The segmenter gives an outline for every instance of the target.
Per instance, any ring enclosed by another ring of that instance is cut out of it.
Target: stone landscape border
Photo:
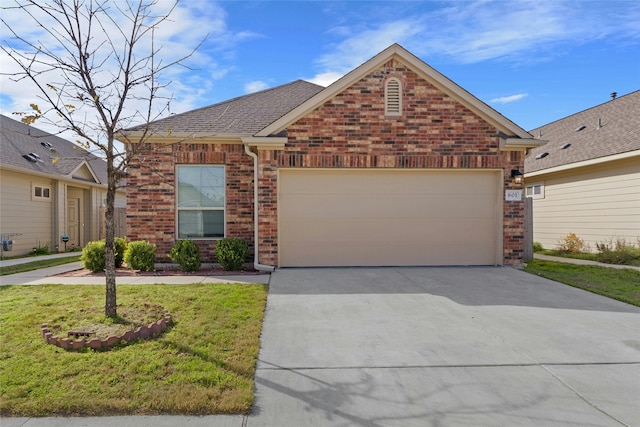
[[[171,324],[172,320],[170,313],[166,313],[163,317],[157,321],[144,326],[139,327],[134,330],[129,330],[120,335],[112,335],[104,339],[99,338],[83,339],[73,339],[66,337],[60,337],[52,332],[47,323],[41,324],[42,335],[47,344],[58,346],[66,350],[80,350],[84,348],[91,348],[95,350],[103,350],[111,347],[122,341],[129,343],[139,339],[148,339],[157,336]],[[60,325],[54,325],[50,328],[56,331],[60,329]]]

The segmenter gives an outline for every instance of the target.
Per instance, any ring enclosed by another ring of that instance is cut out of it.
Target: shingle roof
[[[302,80],[298,80],[287,84],[235,98],[220,103],[179,114],[155,121],[150,124],[150,130],[155,133],[163,133],[169,131],[173,133],[189,133],[215,135],[253,135],[325,88]],[[127,130],[131,131],[142,130],[142,125]]]
[[[26,172],[32,171],[70,178],[70,174],[86,160],[93,172],[101,183],[107,183],[106,161],[80,148],[72,142],[7,117],[0,115],[0,164],[16,167],[22,169]],[[40,156],[40,160],[35,162],[28,160],[22,156],[34,153]],[[59,161],[54,164],[53,159],[58,155]]]
[[[533,136],[550,142],[542,146],[531,150],[525,160],[525,174],[551,168],[628,152],[640,149],[640,91],[636,91],[530,131]],[[535,157],[547,152],[549,154],[539,159]],[[567,144],[571,144],[566,149],[561,148]]]

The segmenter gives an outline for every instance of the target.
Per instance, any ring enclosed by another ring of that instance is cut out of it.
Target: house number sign
[[[505,201],[518,201],[522,200],[522,190],[506,190],[505,193]]]

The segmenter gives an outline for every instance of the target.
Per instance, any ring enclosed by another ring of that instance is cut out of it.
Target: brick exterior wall
[[[127,237],[129,241],[138,240],[147,240],[157,245],[156,262],[171,262],[167,256],[176,239],[175,174],[177,164],[198,164],[225,165],[226,199],[226,236],[244,238],[253,249],[253,159],[245,153],[242,144],[202,144],[178,143],[170,145],[154,145],[147,150],[139,153],[133,160],[128,168],[127,187]],[[215,262],[215,240],[195,240],[199,245],[203,262]]]
[[[287,129],[288,142],[283,150],[262,150],[258,151],[259,245],[259,260],[261,264],[278,266],[278,192],[277,174],[278,168],[405,168],[504,169],[504,189],[522,188],[511,183],[510,169],[523,170],[524,152],[500,152],[498,131],[460,103],[445,94],[399,62],[392,60],[342,92]],[[142,154],[130,165],[128,181],[127,230],[129,240],[148,240],[158,245],[158,261],[167,261],[166,255],[175,241],[175,164],[226,164],[227,206],[227,236],[245,238],[253,246],[253,159],[244,152],[242,145],[183,144],[156,147],[151,151]],[[503,264],[520,267],[523,263],[524,221],[524,202],[505,202],[503,206]],[[401,80],[403,113],[399,116],[385,116],[384,99],[384,83],[389,76]],[[205,262],[214,262],[215,241],[198,240]]]
[[[505,189],[512,188],[510,173],[512,168],[523,170],[523,157],[521,152],[500,152],[498,130],[474,113],[426,81],[399,62],[392,60],[342,92],[287,129],[288,141],[284,150],[260,152],[260,166],[262,175],[260,182],[259,258],[262,264],[277,265],[277,168],[479,168],[504,169]],[[504,202],[504,228],[503,251],[505,265],[521,266],[523,257],[523,229],[524,202]],[[397,77],[402,83],[402,116],[385,116],[384,83],[388,77]]]

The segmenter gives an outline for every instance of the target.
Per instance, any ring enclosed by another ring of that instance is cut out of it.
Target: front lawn
[[[572,286],[638,306],[640,306],[640,271],[629,269],[620,269],[588,265],[581,265],[539,260],[534,260],[528,262],[524,270],[529,273],[534,274]]]
[[[90,416],[136,414],[191,414],[248,413],[253,403],[255,369],[267,292],[266,285],[195,284],[191,285],[118,285],[118,305],[123,307],[136,303],[159,304],[171,314],[174,323],[159,337],[103,351],[85,350],[74,353],[45,343],[40,330],[41,324],[54,321],[73,325],[74,318],[87,309],[94,311],[97,318],[104,317],[104,287],[83,285],[7,286],[0,288],[0,413],[4,416]]]

